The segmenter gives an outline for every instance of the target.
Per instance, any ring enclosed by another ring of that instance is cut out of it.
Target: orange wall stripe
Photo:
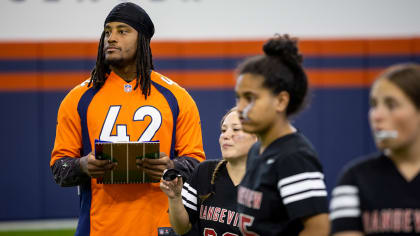
[[[335,55],[346,55],[353,56],[358,55],[356,56],[363,55],[365,51],[365,41],[357,40],[309,40],[305,41],[303,40],[299,42],[300,51],[306,56],[312,56]]]
[[[162,71],[161,73],[176,82],[180,85],[184,87],[195,89],[204,89],[227,88],[233,88],[235,84],[234,72],[229,70],[227,71],[211,71],[189,72],[166,71]]]
[[[89,78],[89,72],[83,73],[58,73],[4,74],[0,74],[0,91],[56,90],[67,90],[72,88]],[[346,87],[351,88],[366,87],[370,86],[378,74],[382,71],[381,69],[365,70],[320,70],[307,70],[307,74],[309,79],[310,85],[315,88],[327,88]],[[197,72],[193,71],[182,72],[174,71],[159,71],[164,75],[181,85],[189,89],[218,89],[233,88],[235,84],[235,76],[233,71],[227,70],[225,71],[201,71]]]
[[[76,58],[83,58],[96,57],[98,44],[96,43],[73,43],[67,42],[69,43],[43,43],[39,44],[41,48],[41,56],[44,58],[62,58],[64,54],[64,56],[69,59]]]
[[[371,54],[380,55],[384,54],[388,55],[399,54],[410,54],[414,53],[413,49],[414,49],[415,40],[393,39],[395,40],[369,40],[367,41],[368,47],[368,53]]]
[[[259,54],[262,52],[263,41],[206,41],[200,42],[190,41],[183,41],[181,42],[152,42],[152,51],[154,56],[163,57],[170,57],[168,58],[177,57],[240,57]]]
[[[19,91],[36,90],[40,90],[40,82],[39,75],[35,73],[30,73],[32,74],[0,74],[0,90],[3,91]]]
[[[63,73],[34,74],[0,74],[0,91],[27,91],[50,90],[67,90],[72,88],[84,81],[89,77],[89,73],[71,73],[61,74]]]
[[[83,58],[90,57],[95,58],[97,51],[97,43],[89,42],[56,42],[34,43],[11,43],[13,42],[6,43],[2,42],[0,45],[0,59],[25,59],[48,58],[52,59],[57,58],[66,59]]]
[[[418,54],[420,53],[420,37],[413,37],[411,38],[389,39],[365,39],[315,40],[303,39],[299,41],[299,46],[302,53],[307,56],[317,56],[330,55],[335,56],[339,55],[358,56],[367,54],[372,55]],[[202,58],[209,57],[243,57],[262,53],[262,46],[265,40],[255,40],[253,41],[174,41],[170,42],[160,41],[152,41],[152,52],[155,57],[166,57],[170,58],[177,57],[198,57]],[[0,42],[0,59],[62,58],[60,59],[85,58],[96,58],[98,42],[35,42],[31,43],[25,42]]]
[[[39,45],[40,44],[32,43],[0,43],[0,59],[24,59],[39,58],[41,49]]]
[[[380,73],[381,69],[359,70],[307,70],[307,75],[309,79],[310,86],[322,88],[353,87],[369,87],[375,79],[378,74]]]
[[[44,74],[40,77],[41,81],[41,89],[48,89],[57,90],[70,89],[81,83],[86,80],[90,77],[89,72],[85,72],[87,73],[68,73],[64,74],[56,73],[50,73]]]

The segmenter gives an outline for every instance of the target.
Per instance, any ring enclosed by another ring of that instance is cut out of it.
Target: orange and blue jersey
[[[62,102],[58,111],[56,138],[51,160],[51,166],[59,159],[65,157],[78,158],[91,153],[95,138],[104,141],[160,141],[160,151],[169,155],[171,159],[177,156],[186,156],[195,158],[200,161],[205,159],[202,142],[201,124],[197,106],[187,91],[166,77],[152,70],[151,77],[152,82],[150,95],[146,99],[139,89],[134,89],[136,81],[127,82],[117,75],[111,72],[102,88],[96,89],[89,85],[87,80],[69,92]],[[117,184],[109,185],[96,183],[96,179],[92,179],[88,183],[80,185],[80,210],[79,222],[76,235],[158,235],[157,227],[169,227],[168,208],[167,196],[160,189],[158,183],[144,184]]]

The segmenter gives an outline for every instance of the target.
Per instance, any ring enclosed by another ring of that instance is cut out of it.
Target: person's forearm
[[[311,236],[315,235],[320,236],[328,236],[330,232],[330,225],[328,217],[329,216],[325,213],[321,214],[309,217],[303,221],[304,229],[300,232],[299,236]]]
[[[66,187],[70,187],[79,185],[86,182],[90,180],[90,178],[87,174],[83,172],[80,166],[80,158],[63,157],[57,160],[51,168],[54,178],[55,182],[61,186]]]
[[[182,197],[178,197],[180,198],[169,199],[169,214],[170,222],[173,228],[177,234],[181,235],[187,233],[191,228],[191,223],[190,223],[188,214],[182,202]]]

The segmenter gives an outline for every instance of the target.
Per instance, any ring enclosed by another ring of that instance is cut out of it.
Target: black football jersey
[[[248,155],[249,160],[246,174],[239,186],[237,199],[240,216],[240,229],[244,235],[259,235],[263,236],[278,235],[287,235],[289,236],[298,235],[303,228],[301,218],[328,212],[327,193],[321,165],[312,146],[306,138],[301,133],[294,133],[282,137],[276,140],[267,147],[261,155],[259,154],[260,146],[259,142],[252,147]]]
[[[218,162],[214,160],[208,160],[199,164],[187,182],[185,182],[182,191],[182,197],[184,205],[188,212],[190,221],[199,231],[199,235],[208,236],[237,236],[241,234],[238,227],[239,219],[239,215],[236,210],[237,186],[234,185],[229,176],[225,164],[218,170],[213,187],[210,182],[213,172]],[[199,197],[205,195],[211,192],[215,192],[203,201]]]
[[[345,168],[340,177],[337,185],[332,192],[332,199],[330,203],[332,226],[332,233],[347,231],[359,231],[364,232],[364,235],[420,235],[420,174],[410,181],[407,181],[401,174],[391,159],[382,154],[375,154],[368,157],[350,164]]]

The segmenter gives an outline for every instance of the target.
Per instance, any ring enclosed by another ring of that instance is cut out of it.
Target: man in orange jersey
[[[159,159],[140,162],[137,164],[154,180],[160,180],[163,171],[168,168],[177,168],[185,178],[199,162],[205,159],[203,148],[199,113],[195,103],[186,90],[164,76],[154,71],[150,46],[150,41],[154,33],[154,25],[146,12],[136,4],[127,2],[117,5],[107,16],[99,44],[97,60],[90,79],[71,90],[61,103],[58,113],[55,143],[50,163],[55,180],[60,186],[80,186],[80,214],[76,235],[115,235],[119,236],[142,235],[168,235],[169,220],[167,212],[168,204],[166,196],[159,188],[159,183],[141,184],[98,184],[95,178],[103,176],[106,170],[112,169],[116,165],[105,160],[96,160],[94,156],[94,140],[109,141],[160,141],[161,155]]]

